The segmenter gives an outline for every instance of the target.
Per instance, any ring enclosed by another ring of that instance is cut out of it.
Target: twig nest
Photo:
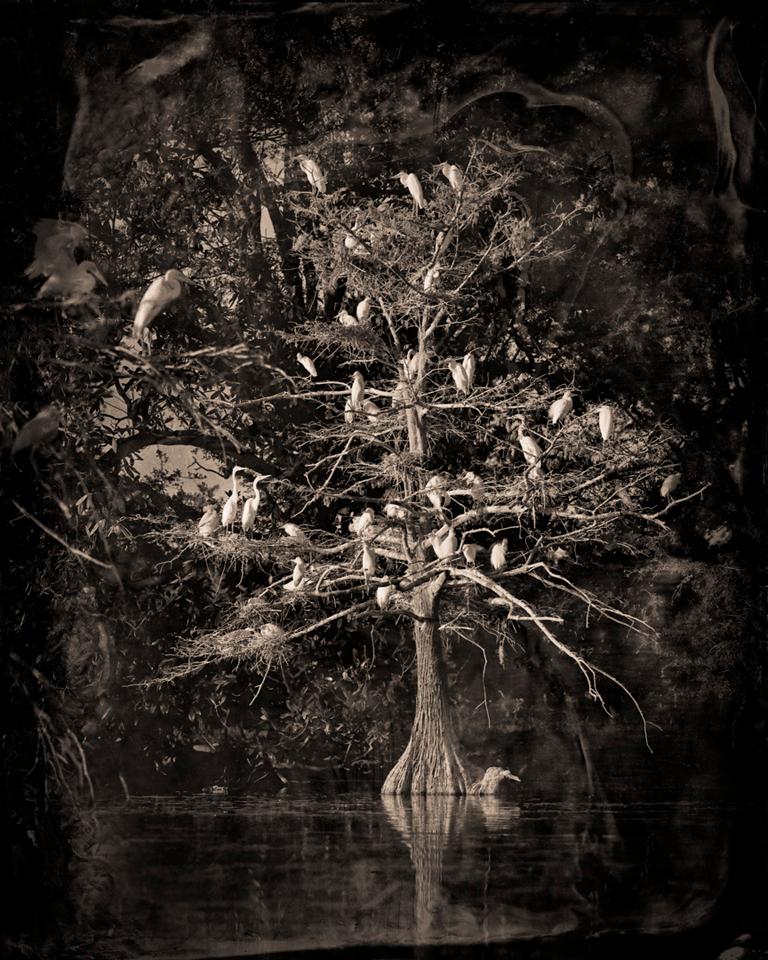
[[[489,767],[485,772],[482,778],[473,784],[470,790],[470,794],[483,796],[498,795],[507,792],[511,789],[509,785],[512,781],[520,782],[520,778],[506,769],[498,767]]]

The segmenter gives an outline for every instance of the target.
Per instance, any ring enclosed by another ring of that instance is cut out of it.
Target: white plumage
[[[234,466],[231,477],[232,487],[232,492],[226,502],[222,511],[221,523],[225,528],[234,524],[237,516],[237,512],[239,496],[237,484],[237,473],[245,468]]]
[[[252,485],[253,491],[253,496],[245,501],[241,519],[241,524],[243,532],[248,532],[253,528],[260,504],[261,500],[261,492],[258,485],[261,480],[268,479],[270,475],[264,475],[258,474],[253,481]]]
[[[362,405],[362,409],[370,422],[376,422],[377,418],[382,413],[381,409],[372,401],[367,398]]]
[[[218,512],[216,507],[210,505],[205,508],[202,516],[198,522],[198,531],[199,535],[205,538],[209,538],[215,535],[220,526],[218,518]]]
[[[355,417],[355,413],[352,407],[351,402],[348,397],[345,403],[344,413],[344,417],[345,423],[350,424],[354,422]]]
[[[467,390],[470,391],[473,387],[476,369],[476,361],[473,352],[469,351],[463,359],[462,366],[466,377],[467,385]]]
[[[402,185],[408,189],[413,201],[413,211],[417,212],[425,207],[425,202],[421,184],[417,176],[413,173],[409,173],[405,171],[401,171],[392,179],[399,179]]]
[[[464,544],[461,549],[462,554],[469,565],[475,565],[478,554],[480,553],[482,548],[478,545],[474,544]]]
[[[440,268],[436,266],[427,269],[423,281],[423,288],[424,292],[430,292],[436,284],[440,275]]]
[[[406,509],[396,504],[388,503],[384,509],[384,514],[388,519],[405,520],[407,515]]]
[[[287,536],[300,542],[306,542],[306,536],[301,528],[297,524],[290,522],[283,524],[282,528]]]
[[[661,485],[660,492],[663,497],[670,497],[680,485],[682,478],[682,474],[678,472],[667,476]]]
[[[452,189],[457,192],[460,192],[463,182],[463,177],[461,169],[457,165],[448,163],[442,163],[439,168],[440,172],[448,181]]]
[[[135,339],[141,340],[154,319],[182,294],[182,283],[188,283],[189,279],[177,269],[170,269],[163,276],[154,280],[146,290],[139,304],[133,323],[133,335]]]
[[[300,588],[306,576],[306,565],[304,561],[301,557],[295,557],[293,560],[294,565],[292,573],[292,578],[290,583],[285,585],[284,589],[296,591]]]
[[[614,418],[612,408],[607,405],[602,405],[598,410],[599,426],[601,436],[604,442],[608,440],[613,433],[614,423]]]
[[[375,575],[376,569],[376,554],[374,549],[369,543],[365,542],[363,543],[362,564],[363,572],[366,578]]]
[[[462,365],[452,359],[447,361],[456,389],[458,395],[466,395],[468,391],[467,379],[465,371]]]
[[[562,396],[550,405],[548,413],[551,424],[555,425],[569,415],[573,409],[573,404],[572,395],[570,390],[566,390]]]
[[[79,303],[91,296],[98,282],[106,286],[106,279],[92,261],[84,261],[78,264],[72,259],[70,264],[63,257],[49,275],[37,294],[38,299],[46,296],[61,297],[66,304]]]
[[[494,543],[491,549],[490,558],[492,568],[497,571],[503,569],[506,563],[506,558],[508,542],[507,537],[502,540]]]
[[[314,361],[309,357],[298,352],[296,356],[297,361],[305,368],[311,378],[315,378],[318,374]]]
[[[311,187],[320,193],[325,193],[327,189],[327,182],[326,177],[317,162],[313,159],[305,155],[297,155],[296,157],[300,167],[306,176],[309,182]]]
[[[425,488],[428,500],[435,509],[440,510],[443,504],[443,497],[438,491],[442,488],[443,484],[442,479],[436,475],[430,478],[427,483]]]
[[[368,320],[371,309],[371,299],[367,296],[357,304],[356,313],[357,320],[364,324]]]
[[[368,507],[360,515],[352,518],[350,525],[352,532],[358,535],[362,536],[366,529],[372,525],[375,519],[375,514],[372,508]]]
[[[448,559],[456,553],[458,544],[456,534],[453,526],[449,525],[448,529],[444,536],[441,538],[438,533],[433,534],[431,538],[431,543],[436,556],[441,559]]]
[[[385,610],[389,605],[394,588],[391,584],[378,587],[375,594],[377,606],[382,610]]]
[[[339,313],[337,317],[342,326],[349,327],[355,327],[359,325],[356,317],[349,313],[346,309],[342,309]]]
[[[518,429],[518,441],[526,461],[530,465],[538,465],[542,455],[541,449],[535,439],[525,433],[523,425],[521,423]]]
[[[361,373],[357,370],[353,375],[350,398],[351,410],[356,411],[361,409],[364,398],[365,381]]]

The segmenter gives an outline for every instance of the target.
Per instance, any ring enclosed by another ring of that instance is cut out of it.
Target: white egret
[[[355,417],[355,413],[352,407],[350,399],[348,398],[345,403],[344,413],[344,417],[345,423],[350,424],[354,422]]]
[[[405,171],[400,171],[391,179],[397,179],[408,189],[413,201],[413,212],[416,213],[425,207],[425,202],[421,184],[417,176],[413,173],[409,173]]]
[[[226,502],[222,511],[222,518],[221,520],[222,526],[226,528],[234,524],[237,515],[237,511],[239,496],[237,482],[237,473],[245,468],[239,466],[234,466],[231,477],[232,488],[232,492]]]
[[[407,512],[405,508],[393,503],[387,503],[384,509],[385,516],[389,519],[401,520],[405,520],[407,516]]]
[[[467,390],[470,391],[473,387],[476,369],[476,360],[472,351],[470,351],[463,357],[462,366],[466,377],[467,385]]]
[[[360,411],[364,398],[365,381],[362,375],[358,370],[354,372],[351,387],[350,403],[352,411]]]
[[[518,427],[518,440],[526,461],[529,465],[537,465],[542,457],[542,451],[535,439],[525,433],[524,425],[521,422]]]
[[[366,399],[363,404],[362,408],[367,417],[370,422],[375,423],[382,412],[382,411],[373,401]]]
[[[476,544],[464,544],[461,549],[462,554],[468,564],[474,566],[478,555],[482,551],[482,547]]]
[[[375,575],[376,571],[376,553],[373,547],[367,542],[363,542],[362,567],[365,578]]]
[[[268,478],[272,475],[257,474],[252,482],[253,496],[245,501],[241,519],[241,526],[244,533],[248,532],[253,528],[260,504],[261,500],[261,492],[258,486],[259,482]]]
[[[60,413],[55,405],[46,405],[32,418],[24,424],[14,440],[11,451],[14,456],[19,452],[28,448],[32,448],[55,439],[59,430]]]
[[[37,299],[47,296],[60,297],[67,303],[78,303],[88,298],[93,292],[98,282],[105,286],[107,281],[96,265],[91,261],[84,261],[78,264],[72,258],[71,263],[62,261],[53,269],[45,282],[37,292]]]
[[[294,564],[291,582],[284,585],[284,589],[291,591],[295,591],[300,589],[307,573],[305,561],[300,557],[296,557],[292,559]]]
[[[495,542],[491,548],[490,559],[493,570],[497,571],[503,569],[506,563],[506,558],[508,543],[508,539],[504,538],[503,540]]]
[[[147,330],[156,317],[181,295],[183,283],[191,283],[190,279],[177,269],[170,269],[162,276],[154,280],[146,290],[139,304],[133,323],[133,337],[140,341],[144,338]]]
[[[306,536],[301,528],[297,524],[290,522],[283,524],[282,528],[288,537],[289,537],[303,543],[307,541]]]
[[[356,317],[359,322],[363,323],[367,322],[371,311],[371,302],[370,297],[367,296],[357,304],[356,311]]]
[[[463,184],[463,177],[461,169],[456,165],[445,162],[438,165],[437,168],[442,175],[447,179],[452,189],[456,192],[460,192]]]
[[[447,364],[451,372],[456,389],[458,395],[466,395],[469,391],[467,380],[466,373],[462,365],[453,359],[449,359]]]
[[[433,534],[431,538],[431,543],[436,556],[441,559],[448,559],[456,553],[458,545],[456,534],[453,526],[451,523],[442,539],[438,533]]]
[[[318,375],[314,361],[309,357],[299,352],[296,355],[297,361],[306,369],[310,378],[316,378]]]
[[[32,279],[39,276],[49,276],[66,264],[74,264],[74,251],[83,244],[88,232],[84,226],[75,222],[44,218],[37,221],[32,230],[36,237],[33,262],[24,270],[26,276]]]
[[[440,268],[436,266],[428,268],[424,276],[423,283],[423,288],[424,292],[430,292],[436,284],[440,276]]]
[[[599,427],[602,438],[604,442],[608,440],[613,433],[614,425],[614,418],[612,408],[607,405],[603,405],[598,409]]]
[[[307,177],[311,187],[319,193],[325,193],[327,189],[327,181],[325,176],[317,162],[313,159],[303,154],[297,154],[295,158],[298,162],[301,169]]]
[[[345,309],[343,308],[336,317],[342,326],[349,327],[354,327],[358,326],[358,321],[356,317],[351,314]]]
[[[433,507],[438,511],[442,509],[443,503],[443,497],[438,491],[442,489],[444,485],[442,478],[437,475],[433,475],[428,481],[425,488],[428,499]]]
[[[390,603],[392,593],[394,592],[394,587],[390,584],[378,587],[375,594],[377,606],[382,610],[386,610]]]
[[[661,496],[669,498],[677,489],[679,487],[682,480],[682,473],[676,472],[666,477],[661,486],[660,489]]]
[[[473,472],[467,471],[464,476],[463,481],[469,486],[472,497],[476,501],[480,501],[484,499],[485,495],[485,486],[483,480]]]
[[[202,516],[198,522],[198,532],[201,537],[208,538],[213,537],[220,527],[217,508],[214,506],[210,505],[206,507]]]
[[[563,420],[573,411],[573,405],[572,394],[570,390],[566,390],[561,397],[556,400],[550,405],[548,413],[551,424],[554,425]]]
[[[421,356],[421,353],[412,349],[408,349],[406,363],[409,376],[411,380],[415,380],[418,374]]]
[[[372,508],[368,507],[360,515],[352,518],[350,525],[352,532],[358,535],[362,535],[368,527],[372,525],[375,519],[375,514]]]

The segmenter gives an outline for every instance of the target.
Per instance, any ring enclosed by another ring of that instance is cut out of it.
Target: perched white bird
[[[409,349],[407,354],[406,363],[409,376],[411,380],[415,380],[417,378],[419,369],[420,361],[422,354],[412,349]]]
[[[315,160],[303,154],[298,154],[295,159],[297,160],[301,169],[306,176],[312,188],[320,193],[325,193],[327,189],[327,181],[325,176],[320,167]]]
[[[33,262],[24,270],[26,276],[32,279],[39,276],[50,276],[65,265],[74,264],[74,251],[81,246],[88,235],[88,231],[80,223],[44,218],[37,221],[32,230],[36,237]]]
[[[613,433],[614,423],[614,418],[612,408],[607,405],[603,405],[598,409],[599,421],[599,427],[602,438],[604,442],[608,440]]]
[[[408,189],[413,201],[413,211],[416,213],[425,207],[425,202],[422,187],[418,178],[414,173],[409,173],[405,171],[400,171],[391,179],[397,179]]]
[[[462,554],[469,565],[475,565],[478,554],[483,550],[479,545],[473,544],[464,544],[461,549]]]
[[[361,323],[367,322],[371,311],[371,302],[370,297],[366,296],[365,298],[358,302],[356,309],[356,318]]]
[[[443,479],[437,475],[433,475],[428,481],[425,488],[428,499],[433,507],[437,510],[441,510],[443,503],[443,496],[438,492],[443,488],[444,484]]]
[[[376,554],[372,545],[367,542],[363,542],[362,567],[366,579],[371,576],[375,575],[376,571]]]
[[[563,420],[573,411],[573,405],[572,394],[570,390],[566,390],[562,396],[550,405],[548,413],[551,424],[554,425]]]
[[[378,587],[375,594],[377,606],[382,610],[385,610],[389,605],[394,588],[391,584],[388,584],[383,586]]]
[[[304,561],[301,557],[295,557],[293,560],[294,565],[292,573],[292,578],[290,583],[284,585],[284,589],[291,591],[299,590],[306,576],[306,565]]]
[[[682,474],[678,472],[666,477],[661,486],[660,490],[661,496],[669,498],[678,488],[682,480]]]
[[[508,542],[507,537],[502,540],[494,543],[491,549],[490,558],[492,568],[497,571],[503,569],[506,563],[506,558]]]
[[[452,358],[447,363],[452,375],[456,389],[458,395],[466,395],[469,391],[467,380],[466,373],[462,365]]]
[[[463,177],[461,169],[456,165],[445,162],[438,165],[438,170],[448,181],[452,189],[459,193],[463,184]]]
[[[48,296],[62,298],[66,304],[79,303],[91,296],[98,282],[106,286],[107,281],[93,262],[89,260],[78,264],[73,260],[69,264],[62,260],[52,271],[45,282],[37,292],[37,298]]]
[[[309,374],[310,378],[314,378],[318,376],[317,370],[314,361],[309,357],[299,352],[296,355],[297,361],[302,365]]]
[[[385,516],[389,519],[401,520],[405,520],[407,516],[407,512],[406,509],[396,504],[390,503],[385,505],[384,512]]]
[[[206,507],[202,516],[198,522],[198,531],[199,535],[205,538],[213,537],[218,530],[220,526],[218,518],[218,512],[215,506],[210,505]]]
[[[281,526],[287,536],[300,542],[306,542],[307,538],[302,529],[298,525],[291,522],[288,522]]]
[[[369,507],[364,510],[360,515],[353,517],[350,523],[350,528],[352,532],[358,535],[362,535],[368,527],[374,523],[375,515],[373,509]]]
[[[369,421],[375,423],[378,417],[382,412],[381,410],[372,400],[366,399],[363,404],[362,409]]]
[[[537,465],[542,457],[542,451],[535,439],[525,433],[524,425],[520,423],[518,429],[518,441],[527,463],[531,465]]]
[[[336,317],[343,327],[354,327],[358,326],[358,321],[356,317],[351,314],[345,309],[343,308]]]
[[[237,482],[237,473],[245,468],[236,465],[233,469],[231,477],[232,487],[232,492],[226,502],[222,511],[222,517],[221,522],[223,527],[228,527],[234,524],[236,519],[239,497]]]
[[[433,534],[431,538],[431,543],[436,556],[440,559],[447,559],[454,555],[457,551],[458,545],[456,534],[452,523],[443,537],[441,538],[438,533]]]
[[[467,385],[467,390],[470,391],[473,387],[476,369],[476,362],[473,351],[469,351],[463,358],[462,365],[466,377]]]
[[[261,492],[258,486],[259,482],[268,478],[272,475],[257,474],[252,483],[253,491],[253,496],[245,501],[241,519],[241,524],[243,532],[248,532],[253,528],[260,504],[261,500]]]
[[[423,283],[423,288],[424,292],[430,292],[434,287],[439,279],[440,273],[440,267],[434,266],[429,268],[428,268],[424,276]]]
[[[182,289],[182,284],[192,282],[182,272],[176,269],[170,269],[163,276],[154,280],[146,290],[138,306],[133,325],[133,335],[135,339],[142,340],[147,330],[156,317],[181,295]]]
[[[353,375],[350,398],[351,410],[358,411],[361,409],[364,398],[365,381],[361,373],[357,370]]]
[[[485,486],[483,480],[473,472],[467,471],[464,476],[463,481],[469,486],[471,494],[474,500],[479,501],[483,500],[485,496]]]
[[[14,440],[11,451],[14,456],[19,452],[28,448],[32,448],[55,439],[59,430],[60,413],[55,405],[46,405],[32,418],[24,424]]]
[[[348,397],[345,403],[344,413],[344,417],[345,423],[350,424],[354,422],[355,416],[355,412],[352,407],[351,402]]]

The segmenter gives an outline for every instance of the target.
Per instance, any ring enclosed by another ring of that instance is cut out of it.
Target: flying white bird
[[[518,429],[518,440],[526,461],[530,465],[538,465],[542,455],[542,451],[535,439],[525,433],[523,424],[520,423]]]
[[[599,427],[602,438],[604,442],[608,440],[613,433],[614,423],[614,418],[612,408],[607,405],[602,405],[599,409],[598,413],[599,417]]]
[[[679,473],[674,473],[665,478],[660,489],[661,496],[669,498],[678,488],[682,480],[682,474],[678,472]]]
[[[474,544],[464,544],[461,549],[462,554],[469,565],[474,566],[478,555],[482,550],[481,546]]]
[[[319,193],[325,193],[327,189],[327,181],[325,176],[320,167],[314,159],[302,154],[298,154],[295,158],[298,162],[301,169],[307,177],[311,187]]]
[[[548,413],[551,424],[554,425],[563,420],[570,414],[573,409],[573,405],[572,394],[570,390],[566,390],[562,396],[550,405]]]
[[[296,557],[292,559],[294,564],[291,582],[284,585],[284,590],[295,591],[300,589],[306,576],[306,565],[304,561],[301,557]]]
[[[376,569],[376,554],[374,548],[367,542],[363,542],[362,567],[365,578],[375,575]]]
[[[309,357],[299,352],[296,355],[297,361],[303,366],[308,373],[310,378],[314,378],[318,376],[317,370],[314,361]]]
[[[506,558],[508,542],[507,537],[502,540],[494,543],[491,549],[490,557],[492,569],[497,571],[503,569],[506,563]]]
[[[170,269],[162,276],[154,280],[146,290],[139,304],[133,323],[133,337],[140,341],[144,338],[147,330],[156,317],[181,295],[183,283],[191,283],[190,279],[177,269]]]
[[[201,537],[208,538],[213,537],[220,527],[217,508],[214,506],[210,505],[206,507],[202,516],[198,522],[198,532]]]
[[[439,165],[438,168],[440,172],[448,181],[452,189],[459,193],[463,184],[463,177],[461,169],[456,165],[445,162]]]
[[[382,610],[385,610],[389,605],[394,588],[391,584],[388,584],[383,586],[378,587],[375,594],[377,606]]]
[[[14,440],[11,450],[13,456],[24,449],[32,448],[55,439],[59,430],[60,413],[55,405],[46,405],[32,418],[24,424]]]
[[[463,358],[462,365],[466,377],[467,385],[467,390],[470,391],[473,387],[476,369],[476,362],[473,351],[469,351]]]
[[[302,529],[298,525],[291,522],[288,522],[281,526],[287,536],[300,542],[306,542],[307,538]]]
[[[436,266],[428,268],[424,276],[423,283],[423,288],[424,292],[430,292],[436,284],[439,279],[440,273],[440,268]]]
[[[375,423],[378,417],[382,412],[381,410],[372,400],[366,399],[363,404],[362,409],[369,421]]]
[[[351,387],[350,403],[352,411],[357,411],[361,409],[364,398],[365,381],[361,373],[357,370],[353,375]]]
[[[351,314],[345,309],[343,308],[336,317],[343,327],[354,327],[358,326],[358,321],[356,317]]]
[[[239,466],[234,466],[231,477],[232,487],[232,492],[226,502],[222,511],[222,517],[221,522],[223,527],[228,527],[234,524],[236,519],[239,497],[237,482],[237,473],[245,469]]]
[[[252,483],[253,491],[253,496],[246,500],[242,511],[241,524],[243,532],[247,533],[253,528],[259,508],[261,500],[261,492],[258,486],[259,482],[268,478],[272,475],[257,474]]]
[[[367,296],[357,304],[356,311],[356,317],[359,322],[364,323],[368,320],[371,310],[371,302],[370,297]]]
[[[351,402],[348,397],[345,403],[344,413],[344,417],[345,423],[350,424],[354,422],[355,416],[355,412],[352,407]]]
[[[437,510],[441,510],[443,503],[443,497],[438,491],[444,486],[442,478],[437,475],[433,475],[428,481],[425,488],[428,499],[433,507]]]
[[[450,369],[458,395],[466,395],[469,391],[466,373],[462,365],[452,358],[446,362]]]
[[[405,171],[400,171],[391,179],[397,179],[408,189],[413,201],[413,212],[417,214],[420,209],[424,209],[425,203],[422,187],[418,178],[414,173],[409,173]]]

